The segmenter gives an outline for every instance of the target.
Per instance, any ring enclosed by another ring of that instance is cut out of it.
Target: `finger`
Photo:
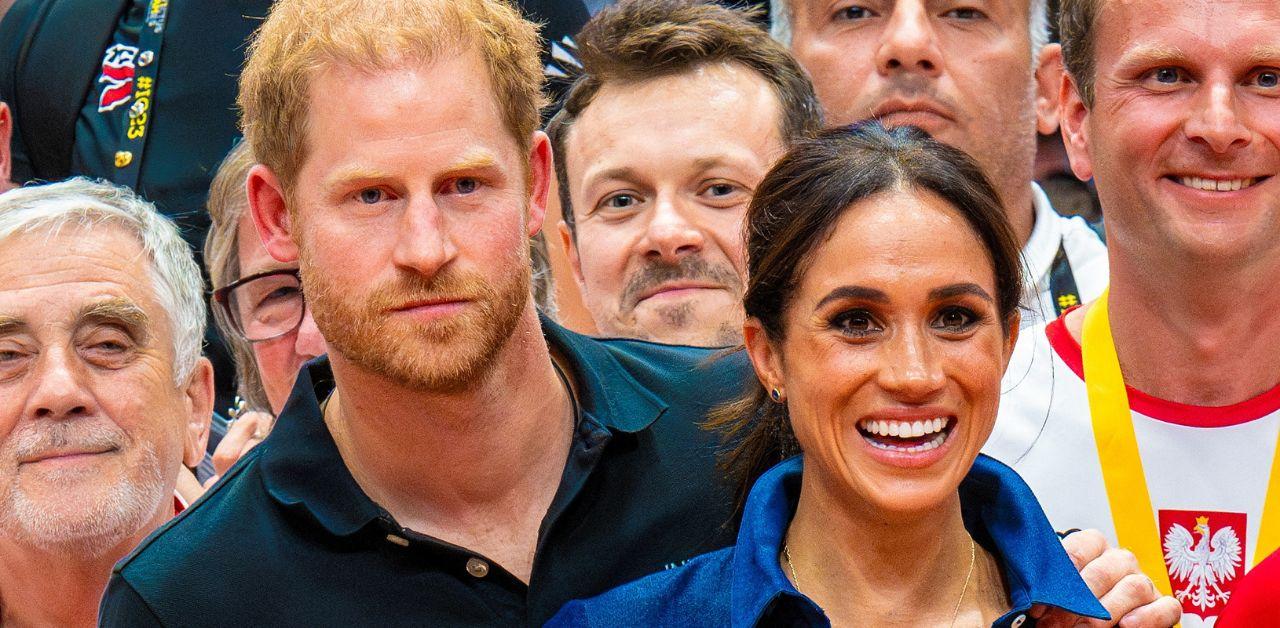
[[[1101,556],[1107,551],[1109,544],[1105,536],[1097,530],[1090,529],[1075,532],[1061,539],[1062,544],[1078,570],[1082,570],[1087,565]]]
[[[257,411],[252,411],[245,414],[251,415],[257,420],[257,428],[253,435],[260,440],[265,439],[274,425],[274,417],[268,413]]]
[[[212,455],[212,461],[217,474],[222,475],[237,461],[246,449],[245,444],[252,438],[258,429],[259,413],[248,413],[236,421],[224,436]]]
[[[1182,606],[1173,596],[1162,596],[1152,603],[1133,610],[1120,619],[1119,627],[1124,628],[1167,628],[1172,626],[1180,620],[1182,615]]]
[[[1080,574],[1092,593],[1100,599],[1109,594],[1125,578],[1131,575],[1146,577],[1140,570],[1136,556],[1130,550],[1113,548],[1104,552],[1099,556],[1081,568]],[[1144,603],[1154,600],[1155,596],[1151,595],[1149,599],[1145,599],[1140,603]]]
[[[1140,608],[1156,602],[1161,597],[1150,578],[1141,573],[1131,573],[1121,578],[1115,586],[1107,593],[1099,596],[1099,600],[1115,622]]]

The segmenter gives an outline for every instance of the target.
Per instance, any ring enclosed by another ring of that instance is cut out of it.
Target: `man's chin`
[[[722,347],[740,344],[743,319],[740,310],[740,304],[722,304],[712,308],[698,308],[680,307],[656,308],[647,312],[638,312],[635,327],[613,335],[639,338],[655,342],[703,347]]]

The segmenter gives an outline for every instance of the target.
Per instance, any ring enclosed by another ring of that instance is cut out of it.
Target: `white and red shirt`
[[[1174,592],[1183,603],[1183,627],[1211,625],[1246,568],[1253,565],[1256,541],[1280,425],[1280,390],[1279,386],[1252,399],[1225,407],[1199,407],[1163,400],[1129,387],[1128,394],[1140,456],[1167,563]],[[1046,325],[1024,330],[1004,379],[1000,412],[994,432],[982,451],[1012,466],[1032,487],[1055,529],[1097,528],[1115,545],[1117,540],[1095,440],[1084,379],[1081,349],[1060,318]],[[1215,550],[1239,567],[1219,562],[1216,574],[1200,585],[1178,577],[1178,566]],[[1239,550],[1232,550],[1233,536]]]

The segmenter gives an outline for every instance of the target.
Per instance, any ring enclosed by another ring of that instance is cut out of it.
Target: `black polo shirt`
[[[322,357],[301,372],[291,398],[271,436],[247,455],[201,500],[156,532],[116,566],[100,610],[100,624],[109,626],[352,625],[541,625],[568,600],[595,595],[617,585],[681,563],[698,554],[731,544],[731,490],[719,480],[714,465],[715,439],[697,426],[713,406],[738,394],[753,375],[742,353],[713,360],[714,351],[625,340],[598,340],[573,333],[543,319],[547,342],[564,355],[577,384],[580,418],[557,494],[543,521],[528,587],[485,556],[403,528],[359,488],[344,464],[323,419],[319,403],[334,389],[329,365]]]

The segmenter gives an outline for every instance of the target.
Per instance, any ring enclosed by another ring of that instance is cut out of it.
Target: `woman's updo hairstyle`
[[[852,205],[882,193],[893,191],[928,191],[944,199],[961,215],[980,238],[993,263],[996,286],[996,304],[1006,336],[1014,323],[1023,288],[1019,246],[995,192],[977,164],[964,152],[936,141],[915,127],[885,128],[875,120],[825,131],[811,139],[800,141],[772,167],[756,190],[745,219],[748,278],[744,301],[745,316],[757,319],[772,343],[785,341],[785,314],[817,248],[829,239],[837,222]],[[800,453],[784,403],[773,403],[764,387],[757,383],[743,398],[716,409],[707,426],[723,433],[726,446],[720,465],[739,490],[739,508],[756,477],[781,460]]]

